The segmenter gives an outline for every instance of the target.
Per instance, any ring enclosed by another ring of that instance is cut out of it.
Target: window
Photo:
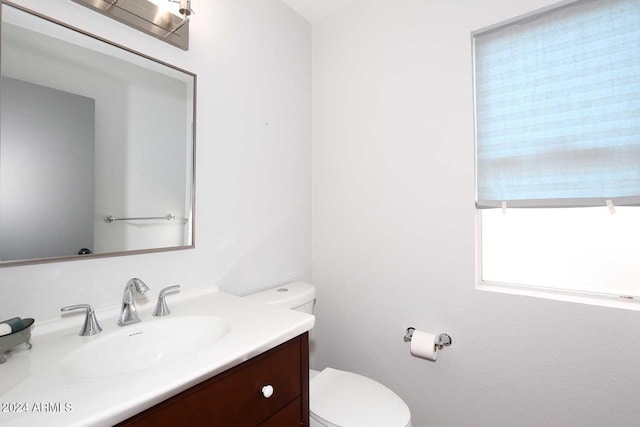
[[[640,0],[592,0],[566,3],[473,33],[476,137],[476,201],[479,219],[479,265],[481,284],[629,300],[640,299],[640,132]]]

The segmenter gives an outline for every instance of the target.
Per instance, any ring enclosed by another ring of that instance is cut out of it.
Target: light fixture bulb
[[[187,17],[191,15],[192,13],[191,4],[191,0],[180,0],[180,4],[179,13]]]
[[[164,11],[180,18],[184,18],[186,16],[180,12],[176,6],[176,4],[180,3],[180,10],[182,6],[181,2],[170,0],[147,0],[157,6],[160,9]]]

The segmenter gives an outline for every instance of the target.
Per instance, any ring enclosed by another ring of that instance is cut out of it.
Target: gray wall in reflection
[[[94,119],[95,101],[90,98],[2,76],[2,122],[0,138],[0,234],[0,257],[2,261],[74,255],[82,248],[93,249],[94,183]]]

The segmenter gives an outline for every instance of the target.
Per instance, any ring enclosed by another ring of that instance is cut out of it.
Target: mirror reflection
[[[193,136],[195,75],[90,36],[13,5],[2,4],[2,16],[0,150],[0,265],[8,265],[193,247],[192,204],[194,151]]]

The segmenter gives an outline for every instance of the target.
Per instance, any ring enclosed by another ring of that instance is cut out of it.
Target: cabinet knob
[[[264,385],[261,390],[263,395],[265,398],[269,398],[273,395],[274,391],[274,389],[272,385]]]

